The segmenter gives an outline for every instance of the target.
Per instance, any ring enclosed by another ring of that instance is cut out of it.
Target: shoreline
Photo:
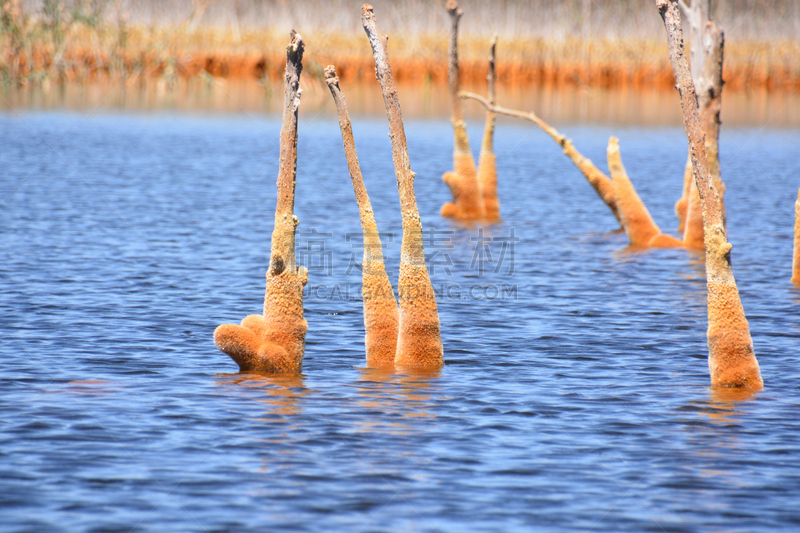
[[[4,33],[8,45],[0,56],[0,75],[5,85],[31,86],[45,82],[89,82],[135,78],[175,80],[190,80],[199,76],[229,79],[247,79],[279,82],[283,77],[285,36],[266,31],[232,32],[204,28],[171,32],[155,28],[111,27],[99,28],[72,28],[56,41],[48,34],[32,32],[26,42]],[[547,39],[532,37],[499,40],[497,63],[498,84],[515,86],[605,89],[620,88],[673,90],[675,82],[665,46],[653,41],[620,40]],[[726,43],[724,70],[726,91],[781,90],[800,91],[800,41]],[[334,64],[343,83],[374,79],[374,67],[367,43],[361,34],[313,33],[304,36],[308,43],[304,76],[322,81],[324,66]],[[401,35],[389,41],[394,75],[398,83],[447,84],[447,40],[444,34]],[[487,72],[488,39],[464,35],[459,47],[462,84],[484,85]]]
[[[216,78],[206,74],[189,79],[176,79],[133,77],[118,80],[98,79],[91,82],[69,82],[57,83],[47,80],[35,85],[0,89],[0,113],[25,111],[125,112],[144,113],[165,111],[194,114],[243,113],[259,119],[280,117],[283,101],[279,83],[266,80]],[[625,87],[592,89],[584,87],[542,87],[521,85],[498,87],[498,101],[506,107],[535,112],[545,120],[560,127],[587,126],[643,127],[656,126],[680,127],[682,123],[678,93],[673,90]],[[794,92],[756,89],[749,91],[732,91],[724,95],[722,119],[726,127],[800,128],[800,101]],[[412,82],[397,84],[405,116],[414,120],[450,120],[450,106],[446,84],[421,84]],[[353,118],[383,117],[384,106],[376,80],[362,79],[341,83]],[[308,77],[303,83],[302,116],[336,120],[336,112],[325,83]],[[479,127],[485,116],[483,106],[465,101],[464,110],[467,120]],[[463,90],[485,93],[485,84],[464,83]],[[500,123],[516,123],[515,119],[499,117]]]

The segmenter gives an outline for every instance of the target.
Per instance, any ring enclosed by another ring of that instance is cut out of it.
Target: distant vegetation
[[[323,65],[335,61],[342,80],[371,73],[369,51],[359,22],[361,0],[219,0],[0,0],[0,77],[6,83],[31,84],[47,79],[87,81],[99,77],[144,77],[189,78],[199,74],[226,77],[278,77],[283,67],[283,47],[290,28],[303,33],[307,43],[308,74],[321,79]],[[520,0],[464,1],[462,25],[462,74],[466,81],[485,79],[489,35],[499,32],[498,75],[501,82],[603,86],[623,85],[671,87],[673,81],[663,37],[664,30],[654,5],[648,0]],[[726,32],[726,79],[731,89],[753,86],[797,88],[800,83],[800,3],[796,0],[728,0],[718,3],[716,18]],[[397,80],[446,81],[448,21],[441,1],[409,0],[374,0],[383,30],[391,36],[390,47]]]

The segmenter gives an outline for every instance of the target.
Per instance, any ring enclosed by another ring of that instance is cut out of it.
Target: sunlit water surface
[[[708,389],[704,272],[701,256],[681,250],[630,252],[607,208],[549,137],[520,123],[502,122],[496,134],[503,222],[483,229],[457,227],[437,215],[448,193],[439,176],[451,166],[451,127],[445,120],[408,122],[407,135],[434,286],[438,289],[446,367],[435,375],[392,375],[365,369],[360,291],[361,232],[337,123],[301,110],[296,211],[299,218],[298,259],[312,270],[305,305],[309,327],[303,376],[283,378],[242,374],[211,342],[214,327],[260,311],[275,207],[279,121],[259,115],[118,114],[8,111],[0,117],[0,281],[4,339],[0,347],[0,529],[11,531],[577,531],[797,531],[800,527],[800,380],[800,293],[789,284],[795,201],[800,180],[800,130],[723,129],[722,155],[734,265],[766,386],[755,396],[725,396]],[[604,168],[607,136],[619,135],[627,170],[662,230],[675,232],[674,202],[680,194],[687,142],[681,128],[565,127],[579,149]],[[379,226],[387,235],[387,265],[396,284],[400,228],[399,206],[385,119],[379,116],[354,123],[357,148]],[[481,123],[470,123],[473,147],[478,148]]]

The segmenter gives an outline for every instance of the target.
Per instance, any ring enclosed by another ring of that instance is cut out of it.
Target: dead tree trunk
[[[299,222],[293,212],[296,180],[298,110],[302,91],[299,86],[304,48],[304,43],[300,35],[292,31],[291,42],[287,48],[287,59],[285,77],[285,97],[280,142],[279,172],[277,182],[278,193],[274,227],[272,235],[270,264],[266,277],[266,288],[263,315],[250,315],[241,321],[241,325],[227,324],[219,326],[214,333],[214,340],[219,349],[233,358],[243,372],[251,370],[275,373],[301,373],[307,323],[303,315],[303,288],[307,281],[307,270],[303,267],[297,268],[295,254],[295,230]]]
[[[758,363],[756,359],[747,321],[732,271],[730,259],[731,246],[727,241],[719,195],[709,173],[704,141],[704,133],[700,123],[697,99],[683,45],[683,36],[677,0],[655,0],[666,29],[670,56],[680,95],[685,127],[690,145],[694,175],[702,206],[706,257],[706,267],[708,294],[708,331],[709,363],[712,385],[719,386],[761,388],[763,384]]]
[[[369,198],[361,173],[350,120],[344,96],[339,86],[339,82],[334,66],[327,66],[325,70],[325,78],[337,108],[346,159],[358,206],[363,234],[362,289],[364,312],[366,355],[367,367],[393,367],[396,354],[398,331],[398,308],[392,287],[385,269],[382,250],[382,244]]]
[[[607,152],[608,164],[614,189],[616,205],[621,216],[623,225],[632,247],[655,247],[662,248],[681,247],[683,243],[678,239],[662,233],[636,191],[622,163],[619,147],[619,143],[617,137],[610,137]]]
[[[725,186],[722,180],[719,156],[719,143],[721,123],[720,119],[721,107],[721,95],[723,86],[724,32],[712,21],[708,21],[705,25],[703,36],[703,49],[704,57],[702,81],[702,85],[697,88],[700,113],[701,126],[705,134],[705,146],[709,168],[709,174],[719,194],[723,223],[725,223],[725,204],[724,200]]]
[[[458,41],[458,24],[463,13],[455,0],[449,0],[446,5],[451,21],[451,37],[450,41],[448,75],[452,109],[452,123],[454,130],[454,171],[443,174],[443,179],[450,189],[455,202],[449,202],[443,205],[441,212],[443,216],[472,220],[483,218],[486,214],[484,206],[483,194],[481,190],[474,159],[470,147],[459,94],[460,80],[457,45]]]
[[[399,327],[395,365],[423,369],[438,369],[444,365],[439,318],[435,296],[425,263],[425,256],[422,239],[422,228],[413,186],[415,173],[411,170],[400,105],[387,54],[388,37],[379,35],[372,6],[366,3],[362,7],[362,23],[371,45],[376,67],[376,75],[381,87],[389,125],[392,152],[400,199],[403,231],[398,289],[399,295]]]
[[[467,99],[473,99],[479,102],[486,108],[498,114],[519,118],[533,122],[544,131],[557,143],[562,147],[563,152],[584,175],[589,183],[612,212],[617,220],[622,224],[622,220],[614,198],[614,191],[612,181],[589,160],[577,151],[570,140],[546,123],[532,112],[528,113],[509,109],[492,104],[485,98],[474,93],[462,92],[460,96]]]
[[[483,196],[486,218],[490,220],[497,220],[500,216],[500,208],[497,190],[497,178],[496,155],[493,148],[493,140],[495,128],[496,114],[491,109],[487,109],[485,125],[478,167],[478,180]],[[497,34],[492,37],[489,61],[489,71],[487,76],[488,84],[488,101],[493,107],[496,103],[495,86],[496,78],[495,61]]]
[[[689,23],[689,36],[691,48],[691,73],[698,100],[701,126],[705,134],[706,151],[709,165],[709,171],[720,196],[724,223],[725,216],[724,201],[724,185],[721,178],[719,159],[719,138],[720,124],[719,115],[721,106],[722,76],[724,37],[722,30],[711,21],[711,0],[692,0],[689,6],[683,0],[679,0],[678,4]],[[679,227],[683,226],[685,246],[691,249],[702,249],[704,245],[703,240],[702,218],[698,193],[693,185],[682,198],[686,200],[687,208],[684,220],[679,213]]]

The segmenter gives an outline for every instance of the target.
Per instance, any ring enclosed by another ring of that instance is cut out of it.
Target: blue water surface
[[[301,108],[297,186],[298,261],[311,269],[305,304],[309,329],[302,377],[244,375],[211,341],[214,327],[261,311],[275,205],[280,120],[264,115],[8,111],[0,116],[0,303],[4,339],[0,346],[0,525],[2,531],[655,531],[797,531],[800,527],[800,357],[800,292],[790,284],[795,199],[800,182],[800,131],[763,128],[723,129],[721,151],[734,265],[766,389],[754,395],[724,395],[709,389],[703,257],[683,250],[630,251],[610,211],[548,136],[522,122],[502,121],[496,133],[502,222],[486,227],[461,227],[438,216],[449,194],[440,175],[451,167],[452,131],[448,121],[413,121],[406,126],[433,285],[438,291],[446,367],[435,375],[388,374],[365,369],[360,291],[361,230],[337,124],[330,116],[304,115]],[[613,128],[596,125],[564,128],[579,149],[604,169],[607,137],[619,136],[623,159],[638,191],[664,232],[675,233],[674,203],[681,191],[687,143],[682,128]],[[395,284],[402,227],[385,117],[355,117],[354,130],[364,177],[384,240],[388,269]],[[479,147],[481,124],[471,123],[472,146]]]

